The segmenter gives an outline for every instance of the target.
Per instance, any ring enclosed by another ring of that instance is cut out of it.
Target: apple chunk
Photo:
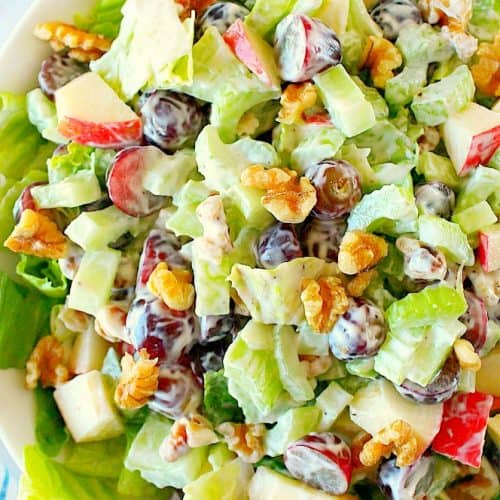
[[[139,143],[142,136],[142,123],[140,119],[119,97],[113,90],[98,74],[89,72],[82,75],[56,91],[55,96],[58,120],[58,130],[65,137],[81,144],[97,147],[122,147]]]
[[[280,83],[278,67],[274,58],[274,52],[271,46],[266,42],[240,19],[237,19],[228,29],[223,35],[225,41],[235,55],[262,81],[271,87],[278,88]]]
[[[479,233],[479,237],[478,258],[485,272],[491,272],[500,269],[500,223],[498,223],[483,229]]]
[[[471,103],[462,111],[451,116],[443,126],[442,131],[446,148],[458,174],[462,176],[480,164],[486,165],[500,145],[500,114],[486,108],[475,103]]]

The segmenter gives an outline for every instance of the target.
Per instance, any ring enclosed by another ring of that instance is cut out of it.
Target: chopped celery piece
[[[316,279],[323,276],[331,276],[339,273],[336,263],[326,263],[321,259],[309,257],[295,259],[284,263],[273,269],[259,269],[239,264],[233,266],[229,279],[253,318],[266,324],[299,325],[305,320],[304,311],[300,296],[302,290],[301,285],[303,279]],[[286,296],[286,302],[282,298]]]
[[[121,252],[111,249],[91,251],[85,252],[71,287],[68,299],[68,307],[91,314],[95,316],[98,310],[108,301],[121,258]]]
[[[377,374],[374,370],[374,357],[370,358],[362,359],[357,359],[349,361],[345,364],[346,369],[351,375],[355,375],[359,377],[373,379],[377,377]]]
[[[65,234],[74,242],[86,250],[97,250],[106,248],[108,244],[112,243],[117,240],[120,236],[128,232],[136,235],[139,228],[140,220],[130,216],[121,211],[113,205],[102,210],[81,213],[77,218],[73,220],[65,230]]]
[[[31,189],[31,193],[39,208],[68,208],[77,207],[94,202],[102,197],[100,186],[97,178],[93,172],[89,170],[82,170],[58,182],[46,185],[36,186]]]
[[[416,169],[419,174],[423,175],[427,182],[436,181],[442,182],[454,190],[458,190],[462,186],[462,181],[458,176],[452,162],[449,158],[441,156],[429,151],[425,151],[420,154]]]
[[[462,369],[460,372],[458,386],[457,391],[460,392],[470,393],[475,392],[476,372],[472,370],[468,369]]]
[[[388,234],[399,234],[416,231],[417,209],[413,196],[409,197],[407,193],[403,187],[392,185],[385,185],[382,188],[364,196],[358,204],[353,209],[348,219],[348,230],[353,230],[357,229],[361,230],[382,232]],[[387,204],[387,200],[392,201]]]
[[[396,109],[410,103],[413,99],[425,86],[427,82],[427,64],[418,62],[407,65],[402,72],[387,81],[385,89],[385,98],[391,107],[391,109]]]
[[[363,93],[365,97],[372,106],[377,120],[382,120],[388,117],[389,113],[389,110],[386,102],[379,92],[376,88],[365,85],[363,81],[357,76],[353,76],[352,78],[354,82],[360,89]]]
[[[353,396],[334,381],[332,381],[328,386],[316,399],[316,407],[320,409],[322,413],[319,428],[320,431],[329,431],[335,421],[353,398]]]
[[[60,319],[59,314],[64,307],[62,304],[58,304],[52,307],[50,315],[50,332],[62,343],[68,340],[73,340],[77,333],[68,329],[62,320]]]
[[[466,209],[452,216],[452,221],[458,224],[465,233],[468,234],[476,232],[482,228],[496,223],[497,217],[490,206],[487,201],[482,201],[477,204]]]
[[[299,338],[298,353],[304,355],[325,356],[329,354],[329,344],[328,335],[322,335],[313,331],[306,321],[298,327]]]
[[[314,76],[314,81],[318,89],[319,94],[331,116],[334,124],[339,128],[342,133],[348,137],[354,136],[374,126],[376,121],[374,109],[342,65],[340,64]]]
[[[321,381],[329,381],[339,379],[345,377],[347,373],[345,366],[339,359],[334,358],[331,366],[328,371],[318,376],[317,379]]]
[[[274,327],[271,325],[267,325],[251,319],[239,333],[238,333],[251,349],[257,350],[264,349],[270,350],[274,347],[273,335]]]
[[[273,333],[274,345],[274,352],[278,367],[280,379],[283,386],[296,402],[304,402],[313,399],[314,395],[314,387],[311,381],[307,379],[305,366],[300,363],[298,352],[298,336],[291,326],[276,326]]]
[[[472,173],[459,193],[457,198],[457,202],[455,211],[459,212],[484,200],[494,193],[500,193],[500,171],[498,170],[482,166],[478,166]]]
[[[440,81],[429,85],[416,95],[411,105],[411,108],[415,115],[416,119],[420,122],[430,126],[435,126],[444,123],[450,115],[463,109],[472,101],[475,91],[475,87],[472,75],[467,66],[463,65],[457,68],[451,74]]]
[[[244,186],[238,183],[234,185],[227,191],[226,195],[227,197],[241,213],[245,220],[245,225],[249,227],[261,230],[269,226],[274,220],[274,219],[270,212],[263,207],[261,201],[262,191],[258,189]]]
[[[382,37],[382,31],[378,24],[374,22],[367,10],[364,0],[350,0],[347,30],[350,31],[354,31],[363,38],[369,36]]]
[[[471,34],[482,42],[493,42],[496,34],[500,33],[500,5],[498,4],[498,0],[477,0],[472,3],[472,16],[468,24],[468,30]]]
[[[415,293],[410,293],[405,297],[391,305],[386,312],[386,317],[390,328],[393,333],[402,328],[416,328],[429,325],[439,321],[449,321],[457,318],[463,314],[467,308],[466,302],[462,294],[456,290],[446,285],[437,285],[439,286],[426,287],[422,291]]]
[[[272,457],[281,455],[285,452],[287,445],[291,442],[295,441],[312,432],[317,431],[321,413],[319,409],[313,406],[308,407],[292,408],[278,418],[276,425],[266,433],[264,440],[265,453]]]
[[[433,215],[421,215],[418,220],[418,229],[420,240],[443,251],[445,255],[457,263],[469,266],[474,265],[474,254],[468,242],[467,237],[458,224],[454,223]]]

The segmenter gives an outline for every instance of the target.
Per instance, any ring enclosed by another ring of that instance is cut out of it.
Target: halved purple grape
[[[304,255],[319,258],[329,262],[335,262],[337,261],[340,244],[343,236],[347,229],[347,223],[345,218],[337,218],[329,220],[324,220],[313,217],[303,225],[300,234],[300,239]]]
[[[290,82],[303,82],[311,79],[318,73],[338,64],[341,60],[341,44],[334,31],[320,21],[302,14],[290,14],[280,21],[276,29],[274,43],[278,59],[280,74],[283,80]]]
[[[380,466],[378,474],[378,484],[389,500],[423,500],[426,496],[433,479],[433,460],[431,456],[422,456],[419,460],[410,466],[404,467],[400,467],[396,466],[396,457],[386,461]]]
[[[190,351],[188,356],[190,360],[192,370],[198,377],[200,383],[203,383],[203,374],[209,371],[217,371],[223,368],[223,358],[228,348],[232,341],[232,336],[227,336],[215,342],[207,344],[196,344]]]
[[[202,108],[193,97],[172,91],[162,90],[156,90],[141,97],[140,110],[144,126],[144,136],[147,141],[167,152],[174,152],[180,149],[193,146],[196,139],[203,126],[205,120]]]
[[[453,353],[447,360],[438,374],[431,383],[424,387],[412,381],[406,380],[400,385],[395,386],[399,393],[408,399],[415,401],[421,404],[436,404],[450,399],[457,390],[459,379],[460,367],[456,357]]]
[[[464,295],[468,305],[467,311],[458,319],[466,325],[467,329],[463,337],[473,345],[476,352],[479,352],[485,344],[487,336],[487,330],[488,314],[484,302],[471,291],[465,290]]]
[[[257,260],[260,266],[267,269],[271,269],[283,263],[302,256],[302,252],[295,228],[292,224],[282,223],[278,223],[271,226],[262,233],[257,243],[255,250]]]
[[[236,3],[230,2],[217,2],[206,9],[199,20],[198,27],[199,36],[201,36],[208,28],[213,26],[218,30],[220,34],[224,34],[227,30],[236,20],[245,18],[249,14],[249,10],[245,7]]]
[[[447,219],[451,217],[453,211],[455,206],[455,195],[452,189],[445,184],[437,181],[433,181],[418,186],[415,191],[415,196],[416,204],[420,212],[427,215],[433,215]]]
[[[89,71],[88,65],[81,63],[70,57],[64,54],[54,53],[42,62],[40,71],[38,75],[38,80],[40,88],[49,98],[54,99],[54,95],[57,90],[76,78],[81,75]]]
[[[422,16],[416,4],[410,0],[385,0],[376,6],[370,13],[374,21],[379,25],[383,32],[385,38],[389,40],[396,40],[401,30],[406,26],[413,23],[422,23]]]
[[[364,358],[375,355],[385,340],[386,328],[383,311],[374,304],[366,299],[362,298],[349,298],[349,309],[340,317],[329,334],[329,341],[332,352],[337,359],[346,360]]]
[[[317,202],[312,212],[315,217],[322,219],[329,220],[347,215],[361,198],[361,185],[359,175],[354,167],[348,162],[341,160],[325,160],[317,164],[311,166],[307,169],[306,174],[316,189],[317,193]]]
[[[242,329],[244,325],[249,319],[234,313],[234,308],[233,306],[230,313],[226,315],[218,315],[204,316],[199,318],[200,326],[200,341],[202,344],[206,344],[218,341],[228,336],[235,337],[238,331]]]

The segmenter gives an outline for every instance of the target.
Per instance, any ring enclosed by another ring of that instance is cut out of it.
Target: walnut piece
[[[289,84],[282,94],[280,102],[281,104],[281,108],[278,117],[278,121],[285,124],[293,124],[301,121],[302,115],[304,111],[314,106],[317,100],[317,93],[315,85],[309,81],[304,83],[296,84]]]
[[[128,343],[132,343],[126,332],[126,320],[128,312],[126,308],[121,303],[109,303],[99,309],[96,315],[94,325],[96,333],[109,342],[113,343],[122,341]]]
[[[372,81],[375,87],[384,88],[388,80],[394,77],[393,70],[401,66],[403,60],[400,52],[388,39],[373,36],[369,36],[367,40],[361,60],[361,67],[369,68]]]
[[[13,231],[3,245],[14,252],[37,256],[43,258],[57,259],[65,256],[68,250],[68,240],[61,232],[56,224],[45,215],[30,209],[26,209],[22,213],[19,223],[15,227]]]
[[[171,309],[181,311],[187,310],[193,305],[195,290],[192,284],[192,275],[190,271],[186,270],[169,270],[168,265],[164,262],[159,262],[150,276],[147,285],[150,292],[154,295],[162,299],[165,304]]]
[[[361,464],[365,466],[372,466],[378,463],[382,457],[389,457],[392,452],[396,455],[396,466],[401,467],[408,466],[414,463],[418,459],[421,448],[417,434],[409,424],[403,420],[397,420],[381,430],[374,436],[364,444],[359,456]]]
[[[357,274],[374,266],[388,254],[388,246],[384,239],[375,235],[358,230],[354,230],[346,233],[343,238],[339,249],[338,262],[339,268],[342,273],[350,275]]]
[[[114,398],[117,405],[123,409],[137,409],[145,406],[150,398],[158,388],[159,368],[157,365],[157,359],[150,359],[146,349],[141,349],[136,360],[127,352],[121,360],[122,373],[118,384],[116,388]]]
[[[481,43],[476,54],[477,58],[477,62],[471,66],[471,71],[476,85],[480,91],[487,95],[496,96],[500,96],[500,32],[495,37],[493,43]]]
[[[335,277],[327,277],[316,280],[308,279],[303,280],[303,289],[301,295],[301,300],[304,307],[306,319],[308,323],[316,333],[329,333],[339,317],[347,311],[349,303],[345,290],[340,279]]]
[[[332,366],[333,358],[331,355],[318,356],[314,355],[299,355],[300,363],[304,366],[306,370],[306,374],[307,378],[314,378],[327,372],[330,368]]]
[[[56,387],[69,379],[69,371],[66,363],[67,353],[63,345],[53,336],[45,336],[40,339],[35,347],[28,360],[26,365],[25,386],[29,389],[35,389],[40,379],[42,387]]]
[[[68,330],[77,333],[82,333],[88,330],[92,325],[92,317],[84,312],[80,311],[70,308],[65,304],[61,308],[58,314],[58,318]]]
[[[217,431],[224,436],[226,442],[230,450],[235,452],[244,462],[251,463],[255,463],[261,459],[264,455],[264,442],[263,438],[266,431],[264,424],[238,424],[226,422],[217,426]]]
[[[354,297],[361,297],[372,281],[377,278],[378,274],[377,270],[373,269],[372,270],[364,271],[357,275],[347,284],[346,289],[349,296]]]
[[[277,219],[282,222],[291,223],[302,223],[309,214],[316,203],[317,199],[316,190],[307,177],[299,177],[295,171],[282,168],[275,168],[267,169],[262,165],[253,165],[243,171],[241,177],[242,184],[245,186],[266,190],[266,194],[262,196],[261,201],[262,205]]]
[[[454,344],[453,347],[461,368],[463,369],[470,370],[476,372],[480,370],[481,366],[481,359],[475,351],[473,346],[468,340],[462,339],[457,339]]]
[[[169,434],[164,440],[160,446],[159,453],[162,459],[168,462],[174,462],[187,453],[190,449],[187,443],[187,431],[186,427],[187,423],[187,418],[183,417],[174,422],[170,430]]]

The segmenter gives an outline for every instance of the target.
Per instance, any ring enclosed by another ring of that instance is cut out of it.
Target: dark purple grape
[[[452,354],[447,360],[438,374],[428,385],[424,387],[407,379],[400,385],[395,386],[399,393],[405,397],[421,404],[435,404],[440,403],[451,398],[457,389],[459,380],[460,368],[456,355]]]
[[[463,337],[473,345],[476,352],[479,352],[485,344],[487,337],[487,330],[488,314],[483,301],[472,292],[467,290],[463,292],[468,305],[467,312],[458,319],[466,325],[467,329]]]
[[[296,231],[293,225],[285,223],[278,223],[271,226],[262,233],[257,243],[255,250],[256,258],[259,265],[264,268],[269,269],[273,268],[281,264],[302,256],[302,252]]]
[[[317,164],[311,166],[307,169],[306,174],[316,189],[317,193],[317,202],[312,212],[317,218],[328,220],[341,217],[349,213],[356,204],[361,198],[361,187],[359,175],[354,167],[348,162],[341,160],[325,160]]]
[[[223,368],[223,358],[232,340],[232,336],[226,336],[226,337],[215,342],[211,342],[208,344],[197,344],[189,351],[189,358],[191,362],[191,368],[198,377],[201,384],[203,381],[203,374],[209,371],[217,371]]]
[[[433,181],[418,186],[415,191],[416,204],[420,213],[428,215],[433,215],[447,219],[451,217],[453,211],[455,206],[455,195],[452,189],[445,184],[437,181]]]
[[[238,19],[244,19],[249,14],[249,10],[245,6],[230,2],[216,2],[205,10],[199,21],[198,26],[199,35],[201,36],[208,28],[213,26],[218,30],[220,34],[224,34],[227,29]]]
[[[404,255],[404,273],[411,279],[417,282],[424,281],[424,282],[433,281],[444,280],[447,273],[447,264],[446,259],[443,253],[415,239],[406,237],[400,237],[396,242],[396,246]]]
[[[311,79],[318,73],[338,64],[341,60],[341,44],[333,30],[320,21],[301,14],[290,14],[280,21],[275,32],[274,44],[278,59],[280,74],[283,80],[290,82],[303,82]]]
[[[135,237],[131,233],[127,231],[119,237],[113,242],[109,243],[109,247],[115,249],[122,249],[128,245],[133,241]]]
[[[383,32],[385,38],[391,40],[396,40],[401,30],[407,25],[414,23],[418,24],[423,22],[421,14],[416,4],[410,0],[385,0],[376,6],[370,13],[374,21],[379,25]]]
[[[322,220],[313,217],[302,227],[300,239],[304,255],[314,257],[320,258],[328,262],[335,262],[337,261],[340,244],[343,236],[347,229],[346,218],[339,218],[328,220]]]
[[[182,148],[193,146],[196,139],[204,124],[204,116],[202,108],[193,97],[183,94],[165,90],[156,90],[141,97],[140,110],[144,126],[144,136],[148,142],[157,146],[167,152],[173,152]]]
[[[135,299],[130,308],[127,316],[126,325],[127,333],[136,350],[146,348],[151,358],[158,358],[161,364],[170,364],[177,363],[182,356],[186,354],[199,337],[199,329],[194,314],[191,310],[185,311],[176,311],[167,307],[162,300],[152,296],[140,296]]]
[[[423,500],[431,485],[433,478],[433,460],[431,456],[422,456],[419,460],[410,466],[404,467],[396,467],[396,457],[386,461],[380,466],[378,474],[378,482],[380,487],[385,494],[387,499],[392,500]]]
[[[173,419],[176,419],[194,412],[197,410],[201,403],[202,397],[202,389],[196,377],[190,368],[182,364],[176,364],[174,365],[162,365],[160,371],[158,389],[154,394],[148,405],[150,409]]]
[[[218,341],[228,336],[234,337],[243,326],[247,319],[245,317],[232,313],[225,315],[220,315],[204,316],[199,318],[200,326],[200,341],[202,344],[206,344]]]
[[[53,99],[56,91],[79,76],[89,71],[88,65],[81,63],[66,55],[55,53],[42,62],[40,71],[38,75],[38,81],[41,89],[49,98]]]
[[[383,312],[373,303],[363,298],[349,298],[349,309],[339,318],[329,335],[329,341],[331,349],[335,357],[343,360],[363,358],[369,357],[375,355],[385,339],[386,331],[386,327]]]

